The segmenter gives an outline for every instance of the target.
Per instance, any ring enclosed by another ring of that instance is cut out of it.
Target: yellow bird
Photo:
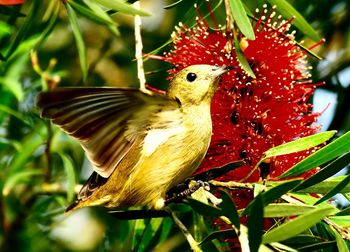
[[[110,208],[137,206],[148,206],[158,209],[163,208],[167,191],[182,182],[194,172],[204,158],[210,142],[212,131],[210,108],[211,101],[216,89],[220,76],[231,69],[225,66],[220,67],[209,65],[192,65],[182,70],[173,78],[165,95],[151,92],[147,93],[142,92],[138,89],[122,88],[59,88],[52,91],[40,93],[37,99],[37,106],[42,110],[41,116],[48,119],[74,138],[80,143],[94,167],[94,171],[79,193],[78,200],[67,209],[67,211],[83,207],[99,205]]]

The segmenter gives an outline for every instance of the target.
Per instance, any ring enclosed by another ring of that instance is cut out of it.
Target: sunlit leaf
[[[342,212],[339,212],[336,216],[332,216],[328,217],[331,221],[335,223],[345,229],[349,229],[350,227],[350,217],[349,213],[348,215],[341,216],[337,215]]]
[[[292,180],[290,181],[286,181],[274,187],[273,187],[264,193],[258,194],[262,196],[263,200],[263,205],[265,206],[272,202],[274,200],[276,200],[280,198],[280,197],[288,192],[297,186],[300,182],[300,180]],[[254,204],[253,200],[245,209],[241,215],[241,216],[248,215],[249,215],[251,211]]]
[[[87,77],[87,60],[85,44],[83,38],[78,22],[75,12],[69,4],[70,3],[66,3],[65,5],[67,12],[68,16],[72,29],[75,39],[78,51],[80,63],[82,71],[83,80],[85,81]]]
[[[345,188],[345,192],[350,192],[350,175],[348,175],[331,190],[325,195],[315,203],[315,205],[327,200],[338,193],[343,191]],[[348,190],[346,189],[347,187],[348,189]]]
[[[312,27],[304,18],[290,3],[285,0],[268,0],[268,1],[271,5],[275,5],[277,10],[286,18],[288,19],[294,16],[296,18],[293,20],[293,24],[301,31],[315,41],[319,41],[321,39],[319,35]]]
[[[334,161],[329,164],[321,170],[312,176],[295,188],[295,191],[297,191],[317,184],[327,179],[332,176],[338,172],[350,163],[350,152],[349,152],[338,158]]]
[[[307,212],[316,208],[315,206],[305,205],[298,205],[287,203],[271,203],[264,208],[264,217],[267,218],[280,217],[295,216],[303,214]]]
[[[332,160],[337,157],[342,155],[350,151],[350,131],[334,141],[325,146],[301,161],[295,165],[290,169],[281,175],[280,178],[284,178],[290,176],[296,176],[325,163]]]
[[[12,28],[10,25],[0,20],[0,35],[1,37],[4,36],[11,34]]]
[[[44,129],[41,127],[37,127],[36,132],[30,133],[23,139],[22,144],[23,147],[21,152],[15,154],[9,165],[10,173],[10,174],[15,173],[19,170],[23,169],[29,158],[30,159],[31,158],[33,153],[45,142],[45,136]]]
[[[229,0],[232,15],[237,25],[240,30],[248,39],[253,40],[255,39],[255,37],[253,29],[250,21],[245,10],[241,0]]]
[[[184,0],[179,0],[166,6],[164,6],[164,9],[170,9],[174,7],[183,1]]]
[[[331,227],[330,229],[336,240],[338,252],[348,252],[349,250],[349,249],[345,241],[341,235],[335,230]],[[347,220],[350,221],[350,219]],[[350,223],[349,221],[348,223]]]
[[[327,208],[318,208],[310,211],[305,214],[300,216],[295,219],[289,221],[271,230],[264,235],[263,236],[263,244],[274,242],[282,241],[301,233],[314,225],[319,222],[325,217],[332,214],[336,213],[336,211],[332,206]]]
[[[321,144],[333,137],[336,132],[337,131],[325,131],[327,132],[323,132],[309,136],[298,139],[278,146],[272,148],[265,152],[264,153],[264,158],[268,158],[276,156],[284,155],[301,151],[306,150]]]
[[[24,170],[14,173],[13,175],[6,179],[2,190],[2,194],[5,196],[8,196],[13,188],[17,185],[23,183],[27,183],[31,184],[32,178],[34,176],[43,175],[43,171],[41,170],[30,170],[28,171]]]
[[[345,179],[345,176],[336,176],[338,177],[333,177],[326,180],[318,183],[312,186],[300,190],[296,188],[297,192],[302,193],[315,193],[324,194],[328,193],[332,190]],[[340,190],[338,189],[337,188],[338,192],[350,192],[350,184],[346,185],[342,184],[344,187],[343,186]]]
[[[91,20],[96,21],[94,22],[100,23],[106,25],[109,29],[115,36],[119,36],[120,34],[117,28],[117,24],[114,21],[101,7],[101,6],[92,1],[87,0],[83,0],[87,6],[84,6],[77,3],[73,1],[70,2],[73,8],[74,8],[80,13]]]
[[[98,3],[102,5],[107,8],[109,8],[113,10],[119,11],[123,13],[135,15],[146,16],[150,16],[150,13],[146,12],[147,11],[140,10],[134,7],[130,4],[125,1],[121,0],[112,0],[114,1],[106,0],[94,0]]]
[[[256,77],[249,64],[242,51],[240,47],[239,41],[236,39],[234,39],[235,45],[235,49],[238,61],[239,61],[240,65],[242,68],[250,77],[255,78],[257,78]]]

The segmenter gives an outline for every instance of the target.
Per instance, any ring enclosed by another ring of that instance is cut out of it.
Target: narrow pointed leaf
[[[229,0],[232,15],[237,25],[240,30],[248,39],[253,40],[255,39],[255,37],[253,29],[250,21],[245,10],[241,0]]]
[[[266,233],[263,237],[263,244],[275,242],[282,241],[295,236],[301,233],[314,225],[319,222],[325,217],[334,213],[335,213],[335,210],[332,206],[327,208],[320,208],[310,211],[309,212],[279,226]]]
[[[294,216],[300,215],[310,211],[316,208],[315,206],[305,205],[297,205],[289,203],[271,203],[264,208],[264,217],[267,218],[283,217]]]
[[[107,8],[127,14],[137,15],[144,16],[150,16],[150,13],[147,12],[142,10],[137,9],[130,4],[125,1],[121,0],[112,0],[114,1],[108,0],[95,0],[95,2],[96,2]]]
[[[332,233],[334,236],[336,240],[338,252],[349,252],[349,249],[345,241],[342,237],[337,231],[332,228],[331,227]]]
[[[147,250],[148,247],[151,243],[154,238],[155,238],[156,234],[160,227],[163,222],[164,218],[152,218],[148,223],[145,228],[141,239],[139,242],[138,251],[142,252]]]
[[[350,175],[348,175],[338,184],[330,191],[328,193],[315,203],[315,205],[316,205],[322,202],[327,200],[343,190],[346,186],[350,186]]]
[[[179,0],[175,2],[163,7],[165,9],[170,9],[174,7],[183,1],[184,0]]]
[[[344,216],[339,216],[338,214],[342,213],[340,212],[335,216],[330,216],[329,219],[336,224],[346,229],[349,229],[350,227],[350,216],[349,214]]]
[[[239,42],[236,38],[234,39],[235,45],[235,51],[237,56],[238,62],[239,60],[240,65],[242,68],[250,77],[255,78],[257,78],[256,77],[250,66],[241,49],[239,43]]]
[[[75,194],[74,188],[75,188],[76,179],[74,167],[72,160],[65,154],[63,153],[58,153],[62,160],[65,171],[67,178],[67,200],[70,202],[74,200]]]
[[[276,200],[280,198],[280,197],[294,188],[300,183],[300,180],[294,180],[290,181],[287,181],[280,184],[259,195],[262,195],[264,207],[270,203],[274,200]],[[253,200],[245,209],[241,215],[241,216],[248,215],[249,215],[251,211],[254,204]]]
[[[199,243],[200,245],[213,240],[216,239],[228,238],[232,238],[237,237],[237,235],[233,229],[225,229],[227,230],[222,230],[213,232],[211,233],[206,237]]]
[[[233,225],[235,226],[238,231],[240,228],[240,221],[236,206],[232,198],[229,193],[223,190],[221,192],[221,199],[223,200],[221,204],[220,205],[224,216],[228,217]]]
[[[316,167],[332,160],[337,157],[342,155],[350,151],[350,131],[334,141],[325,146],[301,161],[295,165],[290,169],[281,175],[280,178],[285,178],[291,176],[296,176]]]
[[[259,194],[255,199],[248,220],[248,231],[249,247],[251,252],[257,252],[259,249],[260,245],[262,241],[263,230],[263,226],[264,204],[262,194]]]
[[[311,39],[315,41],[319,41],[321,39],[319,35],[312,27],[296,9],[289,3],[285,0],[267,0],[271,5],[275,5],[277,10],[286,18],[288,19],[294,16],[296,18],[293,22],[294,25],[301,31],[306,35],[310,37]]]
[[[27,182],[29,185],[32,180],[31,177],[36,176],[43,175],[43,171],[41,170],[30,170],[28,171],[20,171],[14,174],[7,179],[6,179],[2,189],[2,194],[5,196],[7,196],[16,185]]]
[[[84,1],[86,4],[92,11],[96,16],[103,20],[104,20],[105,24],[108,28],[115,36],[119,36],[120,34],[117,23],[102,9],[102,7],[94,2],[92,2],[89,0],[84,0]]]
[[[67,3],[65,5],[67,12],[67,13],[72,29],[75,39],[78,51],[79,58],[82,71],[83,80],[85,81],[87,77],[87,58],[85,44],[83,38],[83,36],[80,29],[76,15],[74,11],[71,6]]]
[[[339,176],[335,177],[332,177],[324,181],[318,183],[314,185],[297,191],[299,193],[311,193],[326,194],[330,192],[333,189],[340,183],[345,179],[345,176]],[[350,184],[346,184],[340,191],[337,192],[342,193],[350,192]]]
[[[186,199],[191,207],[197,212],[202,215],[207,216],[217,217],[221,215],[222,214],[222,210],[221,209],[204,203],[200,201],[196,200],[192,198],[188,198]]]
[[[218,168],[213,168],[207,171],[202,172],[195,175],[192,179],[192,180],[196,180],[207,181],[212,180],[225,174],[226,173],[235,169],[242,166],[244,163],[244,161],[240,161],[242,160],[234,162],[233,162]]]
[[[329,178],[341,170],[347,165],[350,163],[350,152],[349,152],[338,158],[334,161],[329,164],[320,171],[315,174],[302,183],[297,187],[296,186],[295,191],[297,191],[317,184]]]
[[[330,139],[337,132],[335,131],[325,131],[327,132],[322,132],[317,134],[301,138],[281,145],[272,148],[268,150],[264,153],[264,157],[267,158],[293,153],[309,149],[316,146],[321,144]]]

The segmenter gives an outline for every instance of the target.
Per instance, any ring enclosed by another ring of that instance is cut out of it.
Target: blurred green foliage
[[[118,219],[119,214],[111,214],[102,209],[84,209],[68,216],[63,215],[64,208],[74,199],[78,185],[84,182],[91,169],[79,145],[56,128],[40,118],[34,104],[37,92],[57,86],[118,86],[137,85],[133,14],[144,15],[142,35],[145,52],[162,53],[162,46],[168,42],[175,25],[180,21],[190,26],[194,24],[196,13],[192,1],[142,1],[142,12],[123,0],[108,1],[104,0],[48,0],[44,1],[28,0],[22,5],[10,6],[0,6],[0,220],[0,251],[187,251],[191,248],[168,213],[166,217],[125,220]],[[345,146],[333,162],[331,158],[322,163],[332,165],[324,174],[305,185],[299,181],[284,183],[264,192],[251,203],[245,212],[251,217],[248,234],[255,233],[255,239],[250,235],[249,242],[252,249],[258,248],[260,243],[281,242],[263,247],[283,248],[287,246],[303,251],[346,251],[349,247],[349,227],[350,219],[349,200],[350,196],[349,175],[334,179],[323,180],[333,175],[331,168],[339,170],[348,164],[348,137],[344,136],[340,141]],[[325,59],[321,61],[314,60],[312,73],[315,82],[327,82],[320,89],[336,96],[336,106],[330,118],[329,129],[338,130],[338,137],[350,130],[350,12],[350,3],[344,0],[330,1],[293,1],[289,2],[327,42],[314,50]],[[172,211],[191,231],[196,241],[203,241],[201,248],[205,251],[219,251],[221,247],[217,238],[234,237],[239,227],[238,214],[230,197],[223,196],[222,208],[216,208],[194,200],[172,205]],[[162,61],[147,60],[145,64],[146,76],[149,84],[162,89],[167,88],[166,71],[170,66]],[[343,183],[333,194],[341,191],[346,200],[335,208],[324,201],[319,208],[312,205],[318,201],[306,193],[330,192],[333,186]],[[302,215],[290,222],[281,225],[266,234],[260,233],[263,217],[262,208],[266,217],[284,218],[295,215]],[[228,232],[211,232],[206,217],[225,215],[235,226]],[[308,205],[292,208],[288,205],[269,204],[296,187],[301,190],[293,192],[295,197],[303,200]],[[305,34],[310,34],[302,23],[298,25],[297,41],[304,39],[307,46],[314,44]],[[214,13],[218,22],[224,23],[225,12],[222,3]],[[245,2],[247,9],[251,11],[265,3],[261,0]],[[292,13],[285,1],[267,1],[287,8],[280,11],[287,16]],[[206,4],[197,0],[201,13],[209,13]],[[295,235],[281,239],[281,235],[292,230],[296,231]],[[224,1],[212,1],[213,7]],[[289,213],[281,217],[275,213]],[[300,225],[306,228],[300,231]]]

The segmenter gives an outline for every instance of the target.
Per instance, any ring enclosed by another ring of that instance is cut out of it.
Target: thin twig
[[[140,84],[140,90],[147,93],[149,92],[146,88],[146,81],[144,69],[143,64],[142,52],[143,48],[141,34],[141,27],[142,21],[141,23],[141,18],[139,15],[135,15],[134,19],[135,39],[135,56],[137,63],[137,69],[138,77]],[[137,1],[133,4],[135,8],[139,9],[140,7],[140,3],[141,2]]]
[[[191,234],[182,222],[178,219],[176,215],[173,211],[169,209],[169,211],[175,223],[184,235],[188,242],[192,250],[192,251],[196,252],[200,252],[202,251],[199,247],[197,242],[195,240]]]
[[[212,180],[208,182],[215,186],[226,187],[232,189],[232,188],[247,189],[254,189],[254,188],[253,184],[249,183],[243,183],[231,181],[225,182]]]

